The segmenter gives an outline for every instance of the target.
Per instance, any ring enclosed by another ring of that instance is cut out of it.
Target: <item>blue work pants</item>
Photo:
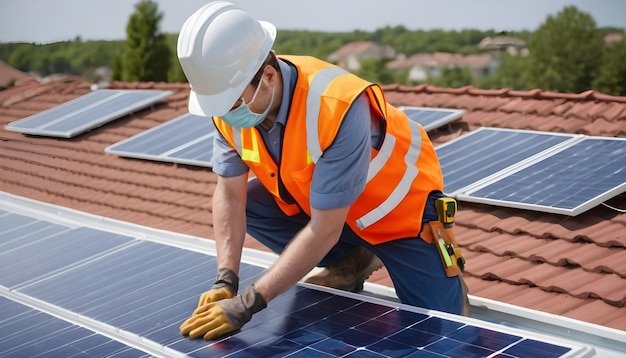
[[[399,239],[376,245],[372,245],[359,237],[345,224],[339,241],[317,266],[324,267],[331,265],[348,253],[355,244],[363,246],[379,257],[384,264],[393,282],[396,293],[401,302],[410,305],[452,313],[461,314],[463,302],[462,290],[459,277],[448,278],[446,275],[435,243],[428,244],[419,237]],[[248,183],[247,220],[247,233],[275,252],[280,254],[293,237],[309,222],[309,217],[304,212],[289,217],[281,211],[271,195],[256,178]],[[434,202],[438,196],[430,195],[422,222],[428,222],[437,219]]]

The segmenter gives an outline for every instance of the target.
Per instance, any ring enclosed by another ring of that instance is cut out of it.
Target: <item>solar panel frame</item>
[[[237,356],[332,355],[356,354],[360,356],[375,355],[384,349],[393,357],[428,352],[447,355],[486,354],[506,356],[519,345],[516,352],[522,355],[528,346],[547,357],[589,357],[595,349],[586,345],[478,320],[424,309],[375,298],[302,283],[296,285],[270,302],[267,308],[254,315],[241,331],[215,341],[191,340],[179,334],[178,326],[196,306],[198,295],[211,285],[203,278],[214,277],[216,268],[214,253],[202,253],[130,236],[125,239],[137,243],[123,246],[112,252],[104,248],[117,244],[120,234],[104,231],[91,240],[113,241],[104,245],[103,252],[78,265],[69,265],[52,276],[41,277],[37,272],[27,272],[22,281],[28,285],[15,284],[12,290],[0,285],[0,295],[19,302],[29,302],[30,306],[115,339],[129,346],[157,356],[221,356],[232,354]],[[240,288],[250,285],[262,271],[262,267],[243,262],[240,272]],[[62,244],[68,240],[64,234],[45,238]],[[18,321],[16,329],[28,329],[29,324]],[[38,257],[38,262],[57,259],[51,252],[48,258]],[[376,327],[377,333],[372,335],[372,327]],[[77,245],[74,250],[81,251],[81,246]]]
[[[542,156],[534,158],[515,167],[497,177],[485,182],[457,195],[458,200],[515,208],[573,216],[578,215],[621,193],[626,192],[626,138],[600,137],[584,137],[558,147]],[[594,157],[584,157],[591,152],[597,156],[599,151],[593,151],[594,143],[599,143],[595,149],[602,143],[609,143],[614,146],[606,149],[612,153],[602,152],[602,156]],[[612,176],[588,169],[585,165],[600,169],[606,168],[607,158],[613,166],[609,168],[616,168]],[[546,183],[543,178],[556,177],[568,182],[559,186],[554,183]],[[508,200],[502,197],[506,192],[509,197],[516,196],[519,200]],[[591,185],[599,183],[603,186],[601,190]],[[520,188],[522,189],[505,191],[501,188]],[[584,189],[594,194],[583,195]],[[541,198],[535,198],[541,193],[546,194]],[[563,185],[567,186],[567,191],[562,190]]]
[[[583,135],[488,127],[482,127],[459,137],[451,140],[435,148],[441,167],[444,178],[444,192],[448,195],[455,197],[475,187],[499,177],[516,167],[525,164],[552,151],[582,139]]]
[[[13,122],[5,126],[6,130],[18,132],[31,135],[70,138],[98,127],[126,115],[142,109],[171,95],[173,91],[153,90],[125,90],[99,89],[44,111]]]
[[[422,125],[426,131],[431,131],[451,122],[463,116],[466,112],[465,110],[445,108],[418,107],[416,106],[399,106],[398,109],[404,112],[412,120]],[[427,116],[421,116],[418,118],[414,118],[415,114],[412,115],[411,112],[423,112],[420,114],[427,114]]]
[[[207,167],[212,167],[212,159],[213,139],[217,131],[210,117],[199,116],[187,113],[147,130],[113,144],[105,148],[105,153],[132,158],[168,162]]]

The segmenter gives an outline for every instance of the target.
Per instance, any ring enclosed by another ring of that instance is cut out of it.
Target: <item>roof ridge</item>
[[[513,90],[508,88],[494,89],[483,89],[472,86],[466,86],[457,88],[439,87],[428,84],[423,84],[415,86],[409,86],[401,84],[382,85],[383,91],[391,90],[399,92],[428,93],[443,93],[459,95],[464,94],[478,96],[507,97],[516,97],[536,99],[563,99],[568,100],[591,101],[613,102],[626,103],[626,96],[615,96],[592,90],[579,93],[566,93],[544,90],[537,88],[530,90]]]

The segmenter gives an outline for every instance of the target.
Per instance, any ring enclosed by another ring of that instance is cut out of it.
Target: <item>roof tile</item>
[[[608,136],[606,137],[619,136],[621,137],[626,136],[626,129],[624,121],[608,121],[604,118],[600,118],[592,123],[587,124],[581,128],[580,133],[591,135]]]

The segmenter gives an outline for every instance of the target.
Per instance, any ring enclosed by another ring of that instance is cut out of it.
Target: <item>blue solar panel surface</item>
[[[46,136],[70,138],[123,116],[146,107],[170,95],[172,91],[146,90],[116,90],[100,89],[45,111],[8,124],[4,129],[28,134]]]
[[[444,179],[444,191],[450,195],[467,188],[493,175],[522,162],[549,149],[573,139],[577,136],[542,132],[510,130],[484,127],[437,147],[436,151],[440,161]]]
[[[212,167],[213,138],[216,131],[211,118],[186,114],[172,120],[111,145],[105,149],[106,153],[127,157],[160,161],[173,162],[185,164]]]
[[[66,358],[91,357],[149,357],[150,355],[127,345],[79,326],[60,319],[48,314],[0,296],[0,356],[5,357],[62,357]]]
[[[429,131],[438,128],[459,118],[466,112],[462,110],[441,108],[413,107],[399,107],[410,119],[422,125],[426,131]]]
[[[626,191],[626,138],[607,138],[587,137],[551,155],[532,163],[485,186],[460,196],[465,200],[484,202],[571,215],[576,215],[595,206],[612,197]]]
[[[16,301],[26,298],[38,303],[44,311],[49,307],[73,319],[88,319],[93,326],[114,327],[121,332],[120,343],[136,337],[138,349],[147,341],[165,348],[156,355],[169,356],[168,352],[183,353],[193,357],[316,357],[358,356],[387,357],[483,357],[488,356],[511,357],[537,357],[584,356],[589,348],[569,342],[557,342],[548,337],[541,339],[495,325],[480,324],[461,318],[457,319],[407,306],[305,285],[297,285],[268,304],[268,308],[256,314],[240,332],[217,341],[190,340],[179,334],[178,327],[195,307],[199,295],[209,287],[215,275],[215,256],[102,231],[98,234],[89,234],[96,229],[66,227],[0,210],[0,218],[20,222],[21,231],[1,227],[1,242],[12,241],[12,247],[2,246],[2,254],[18,252],[24,272],[17,277],[4,275],[10,269],[0,260],[3,273],[0,277],[1,308],[8,305],[13,313],[8,319],[0,318],[0,346],[7,351],[20,350],[25,341],[38,342],[43,336],[21,334],[18,341],[1,338],[26,332],[40,321],[28,319],[41,313],[26,308],[27,315],[22,315]],[[66,347],[71,339],[61,335],[65,325],[55,320],[54,324],[59,325],[52,337],[60,337],[41,346],[42,354]],[[262,271],[261,267],[244,263],[240,272],[241,288],[250,285]],[[39,243],[50,242],[63,248],[64,254],[59,258],[59,251],[50,251],[51,245],[41,246],[32,243],[38,235],[28,236],[26,227],[39,227]],[[124,349],[105,339],[95,341],[98,347],[117,350]],[[146,353],[129,347],[123,356],[142,357]],[[41,264],[53,268],[54,274],[30,268]],[[84,230],[85,236],[65,235],[75,230]],[[68,330],[76,330],[75,324],[67,321]],[[72,263],[70,259],[78,260],[79,264]]]

